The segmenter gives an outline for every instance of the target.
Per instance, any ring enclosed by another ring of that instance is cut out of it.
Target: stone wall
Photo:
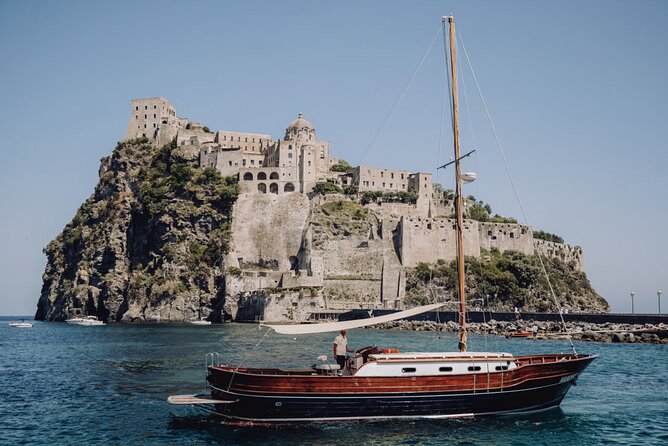
[[[534,253],[533,236],[533,232],[530,227],[524,225],[508,223],[498,223],[478,222],[479,232],[480,247],[490,251],[493,247],[502,252],[509,250],[518,251],[530,255]]]
[[[556,257],[567,263],[573,262],[577,271],[584,271],[584,265],[582,252],[582,248],[579,246],[572,246],[539,239],[533,239],[533,244],[535,251],[539,252],[546,257]]]
[[[456,220],[445,218],[402,218],[397,230],[400,241],[401,264],[405,267],[415,267],[420,262],[434,263],[441,259],[448,261],[456,258]],[[478,222],[471,220],[464,220],[463,229],[464,255],[478,257],[480,253],[480,244]]]

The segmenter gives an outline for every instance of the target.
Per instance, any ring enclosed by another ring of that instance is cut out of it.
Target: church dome
[[[304,118],[302,113],[299,113],[297,119],[293,120],[289,125],[287,129],[289,130],[295,128],[300,129],[307,128],[313,130],[314,130],[314,126],[305,118]]]

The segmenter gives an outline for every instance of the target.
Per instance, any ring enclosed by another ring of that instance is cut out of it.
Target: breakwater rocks
[[[512,336],[513,334],[532,339],[563,339],[570,336],[575,340],[611,343],[637,343],[668,344],[668,328],[663,324],[626,324],[608,323],[598,324],[583,322],[566,322],[568,335],[564,332],[560,322],[521,320],[512,322],[504,321],[497,321],[492,319],[487,322],[467,324],[468,333],[474,333]],[[459,328],[458,323],[451,321],[445,322],[400,320],[377,325],[373,328],[421,331],[458,332]]]

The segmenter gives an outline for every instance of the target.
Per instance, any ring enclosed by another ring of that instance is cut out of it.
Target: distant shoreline
[[[567,332],[563,331],[561,324],[558,319],[553,321],[539,321],[522,319],[515,321],[499,321],[492,319],[487,322],[475,322],[467,323],[467,331],[471,333],[510,336],[514,333],[523,334],[525,339],[566,339],[570,336],[573,340],[594,342],[613,343],[633,343],[668,344],[668,326],[662,323],[656,324],[622,324],[609,322],[600,324],[585,322],[566,322]],[[373,328],[420,331],[455,332],[459,331],[458,323],[451,321],[444,322],[399,320],[373,326]]]

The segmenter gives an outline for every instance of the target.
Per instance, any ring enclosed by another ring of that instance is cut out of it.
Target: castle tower
[[[432,175],[429,173],[414,173],[409,176],[408,181],[408,191],[412,192],[416,192],[418,196],[416,204],[417,210],[426,217],[431,217],[433,207],[432,198],[433,189],[432,180]]]
[[[131,105],[131,115],[125,137],[126,140],[142,137],[147,137],[154,140],[158,135],[158,131],[162,123],[166,124],[176,119],[176,112],[174,107],[165,99],[161,97],[134,99]]]

